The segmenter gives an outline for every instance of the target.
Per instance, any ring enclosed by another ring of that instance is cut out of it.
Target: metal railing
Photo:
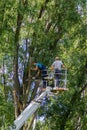
[[[45,72],[42,76],[46,83],[46,88],[47,86],[56,87],[61,87],[66,88],[67,82],[67,69],[63,68],[65,69],[58,70],[60,71],[50,70],[45,70]],[[47,72],[46,73],[46,71],[47,71]]]

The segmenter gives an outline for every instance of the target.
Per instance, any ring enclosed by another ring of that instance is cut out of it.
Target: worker
[[[53,65],[51,66],[54,71],[54,76],[55,80],[56,84],[55,82],[55,87],[58,87],[60,82],[62,70],[62,68],[66,68],[65,67],[63,63],[60,59],[59,57],[55,57],[55,61],[51,64]]]
[[[33,64],[35,67],[30,70],[32,70],[36,71],[36,74],[35,79],[37,79],[41,77],[43,81],[43,87],[46,87],[46,81],[45,77],[47,77],[47,71],[46,66],[39,62],[34,61]]]

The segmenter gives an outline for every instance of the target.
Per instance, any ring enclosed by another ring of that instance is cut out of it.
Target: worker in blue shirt
[[[46,87],[46,82],[45,77],[47,77],[47,71],[46,66],[39,62],[34,62],[33,64],[35,67],[31,69],[37,72],[36,73],[35,79],[39,79],[37,78],[41,77],[43,81],[43,87]]]

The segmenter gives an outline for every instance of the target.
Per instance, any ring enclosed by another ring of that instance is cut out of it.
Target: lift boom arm
[[[43,99],[46,95],[50,95],[49,94],[51,91],[50,92],[51,88],[49,87],[47,87],[45,91],[38,97],[33,100],[25,109],[17,118],[14,122],[13,126],[10,126],[10,130],[20,130],[20,129],[29,118],[29,117],[33,115],[35,111],[39,108]]]

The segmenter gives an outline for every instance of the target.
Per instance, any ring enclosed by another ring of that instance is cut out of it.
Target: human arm
[[[50,70],[52,70],[53,71],[55,67],[55,62],[53,62],[50,68]]]
[[[36,77],[40,76],[40,70],[39,68],[35,77],[38,78]]]
[[[31,70],[37,71],[38,69],[37,65],[35,68],[31,68]]]
[[[36,63],[34,63],[34,66],[36,67],[32,67],[31,70],[36,71],[38,70],[38,64]]]
[[[66,65],[62,64],[62,68],[65,68],[65,66]]]

